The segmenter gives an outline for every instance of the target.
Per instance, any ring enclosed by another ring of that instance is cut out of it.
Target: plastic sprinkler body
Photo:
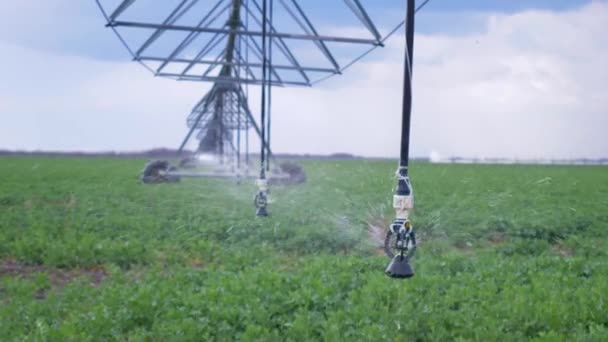
[[[256,216],[268,216],[267,206],[268,204],[268,183],[267,179],[263,178],[259,178],[256,182],[258,187],[258,191],[256,195],[254,200],[254,204],[256,208]]]
[[[413,256],[416,248],[416,239],[412,223],[409,219],[409,215],[414,205],[413,189],[412,189],[407,172],[407,168],[401,167],[397,170],[398,182],[397,188],[393,197],[393,206],[395,210],[395,219],[388,229],[385,241],[385,250],[387,254],[392,260],[384,272],[389,276],[395,278],[408,278],[413,276],[414,272],[409,262],[409,258]]]

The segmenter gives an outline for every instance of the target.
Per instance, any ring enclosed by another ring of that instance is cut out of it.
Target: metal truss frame
[[[187,119],[189,130],[179,149],[180,153],[193,135],[202,142],[206,134],[219,132],[219,144],[217,154],[223,156],[227,146],[231,147],[240,164],[241,132],[245,132],[246,159],[249,160],[249,129],[253,128],[261,140],[262,154],[270,154],[270,100],[272,87],[300,86],[309,88],[314,84],[311,73],[320,74],[323,79],[340,74],[342,69],[328,43],[336,43],[364,45],[374,48],[383,45],[383,39],[364,7],[359,0],[342,0],[370,34],[369,38],[321,35],[300,4],[300,0],[276,0],[301,32],[281,32],[274,24],[272,18],[272,4],[269,18],[265,0],[214,0],[210,2],[209,10],[193,23],[185,25],[179,21],[192,11],[200,0],[180,0],[163,21],[149,22],[127,20],[125,13],[139,0],[123,0],[110,12],[106,11],[99,0],[95,0],[106,19],[106,26],[111,27],[131,54],[134,61],[141,63],[156,76],[183,81],[214,82],[211,89],[194,107]],[[323,57],[324,65],[304,65],[288,45],[290,41],[311,41]],[[262,106],[262,123],[258,125],[248,105],[248,85],[260,85],[268,90],[264,98],[268,103],[268,107]],[[117,29],[143,29],[151,32],[139,46],[131,47]],[[167,32],[177,32],[185,34],[163,53],[154,53],[152,48]],[[273,64],[273,47],[284,62]],[[202,33],[211,36],[199,46]],[[184,51],[197,51],[191,56],[183,56]],[[268,113],[267,122],[263,117]],[[220,21],[227,17],[225,22]]]
[[[247,16],[256,27],[262,27],[262,7],[259,0],[215,0],[208,13],[205,13],[196,25],[184,25],[178,23],[181,18],[188,14],[200,0],[181,0],[178,4],[162,22],[153,22],[131,21],[123,18],[128,10],[138,0],[124,0],[109,14],[100,6],[106,17],[108,27],[116,28],[139,28],[153,31],[138,48],[131,48],[134,60],[141,62],[160,62],[159,67],[151,68],[156,76],[188,81],[217,82],[236,82],[244,84],[260,85],[263,81],[250,70],[262,67],[263,59],[261,48],[255,38],[262,38],[262,30],[254,29],[245,25],[240,19],[235,22],[228,21],[222,25],[217,25],[219,20],[234,9],[235,2],[239,5],[241,14]],[[328,42],[374,46],[383,46],[382,37],[364,7],[359,0],[343,0],[349,10],[355,15],[370,34],[370,38],[321,35],[300,4],[301,0],[278,0],[279,4],[303,32],[281,32],[271,23],[267,35],[271,43],[288,63],[269,66],[273,77],[266,81],[275,86],[312,86],[310,71],[324,75],[341,74],[341,68],[335,57],[335,53],[327,46]],[[330,67],[314,65],[302,65],[286,43],[291,40],[310,41],[315,45],[329,63]],[[218,56],[210,56],[211,51],[224,41],[235,36],[242,41],[244,45],[252,51],[257,61],[251,62],[238,50],[235,56],[235,61],[228,62],[223,57],[221,52]],[[149,52],[149,48],[164,34],[171,31],[186,32],[187,36],[167,55],[155,55]],[[248,71],[241,77],[228,78],[210,74],[214,69],[229,63],[238,64]],[[194,58],[179,57],[179,53],[192,46],[193,42],[203,33],[213,35],[199,50]],[[166,71],[169,64],[180,64],[185,65],[181,72],[170,72]],[[281,70],[294,71],[299,77],[290,79],[279,76]],[[207,69],[201,73],[188,73],[197,65],[208,65]]]

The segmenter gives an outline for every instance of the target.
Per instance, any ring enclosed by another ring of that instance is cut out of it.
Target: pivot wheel
[[[171,183],[180,182],[180,177],[175,175],[171,175],[169,171],[176,171],[175,167],[170,166],[169,162],[164,160],[155,160],[148,163],[144,168],[141,175],[141,179],[143,183],[148,184]]]

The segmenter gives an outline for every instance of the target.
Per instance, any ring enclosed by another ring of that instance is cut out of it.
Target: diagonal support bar
[[[182,151],[185,146],[189,140],[192,134],[196,129],[198,122],[200,121],[204,114],[210,102],[209,100],[215,93],[216,89],[214,86],[209,93],[199,102],[203,102],[203,108],[190,129],[188,133],[181,144],[178,150],[178,154],[181,154]]]
[[[171,13],[164,21],[163,24],[174,24],[178,20],[194,6],[199,0],[192,0],[184,10],[182,9],[186,3],[190,0],[183,0]],[[166,31],[158,28],[142,45],[135,53],[136,57],[134,58],[136,59],[155,41]]]
[[[123,0],[115,10],[109,17],[110,21],[113,21],[118,17],[136,1],[134,0]]]
[[[210,64],[214,64],[236,66],[248,67],[255,68],[261,68],[263,64],[259,63],[247,63],[241,60],[240,62],[215,61],[209,60],[201,60],[178,58],[174,58],[169,60],[169,62],[182,63],[190,63],[207,65]],[[329,73],[335,73],[335,70],[327,68],[307,67],[302,67],[298,68],[294,66],[288,65],[279,65],[273,64],[273,67],[280,70],[299,70],[299,69],[307,71]],[[148,56],[140,56],[137,60],[146,61],[165,61],[165,58]],[[242,55],[236,54],[240,57]]]
[[[359,19],[362,23],[367,28],[377,41],[380,45],[381,43],[382,37],[369,16],[365,9],[362,5],[359,0],[343,0],[346,4],[353,12]]]
[[[218,14],[213,17],[212,16],[215,12],[221,5],[225,0],[219,0],[212,9],[208,12],[206,16],[199,21],[196,26],[198,28],[205,27],[212,24],[216,20],[226,11],[227,11],[230,5],[225,6],[220,10]],[[201,33],[199,32],[190,32],[184,39],[171,53],[168,58],[169,59],[176,57],[180,53],[190,45]],[[166,66],[168,64],[168,60],[160,65],[156,70],[156,73],[160,73]],[[218,35],[220,35],[216,34],[213,39]]]
[[[305,22],[308,27],[308,30],[303,27],[305,31],[310,31],[315,37],[319,37],[319,36],[314,26],[308,18],[296,0],[291,0],[291,2]],[[328,48],[327,47],[322,39],[314,41],[321,50],[332,64],[338,74],[340,71],[340,67]],[[280,1],[285,7],[290,14],[291,12],[288,7],[283,0]]]
[[[271,39],[275,40],[276,39],[278,43],[277,45],[279,49],[287,60],[291,62],[295,67],[302,68],[299,62],[285,42],[283,38],[275,38],[271,36]],[[244,5],[247,11],[252,17],[255,22],[261,27],[262,23],[251,11],[247,4]],[[306,83],[310,83],[310,79],[304,70],[300,69],[299,68],[299,72]],[[271,35],[277,32],[278,32],[272,23],[270,25]],[[256,0],[253,3],[257,10],[261,12],[262,10]]]

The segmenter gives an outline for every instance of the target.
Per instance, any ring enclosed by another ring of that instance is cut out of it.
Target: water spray
[[[396,173],[397,179],[397,185],[393,198],[393,206],[397,216],[387,231],[385,241],[385,251],[392,259],[384,272],[389,276],[395,278],[410,278],[415,274],[408,260],[414,255],[416,247],[416,240],[412,222],[408,219],[414,204],[413,189],[410,182],[408,169],[409,163],[409,144],[412,101],[412,70],[414,34],[415,0],[407,0],[407,7],[405,31],[406,43],[404,74],[404,85],[402,115],[401,146],[399,166]]]

